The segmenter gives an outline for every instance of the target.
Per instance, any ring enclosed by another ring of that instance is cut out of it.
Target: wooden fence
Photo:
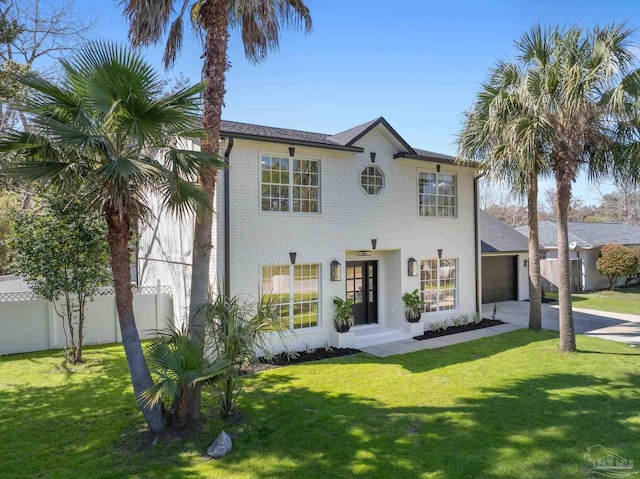
[[[65,347],[65,337],[62,320],[56,313],[53,304],[45,300],[38,299],[33,292],[0,293],[0,355],[61,348]],[[134,307],[135,319],[141,338],[147,338],[153,336],[157,330],[166,328],[169,323],[173,324],[173,307],[170,287],[158,285],[134,288]],[[102,288],[96,296],[86,306],[84,344],[95,344],[121,342],[121,337],[113,288]]]
[[[546,259],[540,261],[541,265],[542,287],[545,292],[558,292],[558,273],[559,267],[557,259]],[[572,259],[570,262],[570,271],[571,291],[576,292],[583,291],[584,287],[582,280],[582,259]]]

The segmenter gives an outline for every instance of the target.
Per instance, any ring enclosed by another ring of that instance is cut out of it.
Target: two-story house
[[[276,297],[288,348],[292,350],[323,346],[362,347],[421,334],[430,322],[480,310],[478,221],[476,168],[456,164],[453,157],[411,147],[382,117],[346,131],[332,135],[223,121],[220,150],[228,161],[228,169],[219,173],[215,203],[216,217],[211,272],[214,290],[229,285],[229,294],[256,300],[258,294],[269,293]],[[178,221],[158,210],[158,222],[145,229],[140,238],[140,283],[153,285],[157,279],[172,286],[177,317],[185,319],[188,303],[193,220]],[[355,300],[355,326],[347,333],[336,333],[333,322],[335,313],[333,301],[336,296]],[[424,302],[424,312],[419,323],[409,323],[405,318],[402,294],[418,289]]]

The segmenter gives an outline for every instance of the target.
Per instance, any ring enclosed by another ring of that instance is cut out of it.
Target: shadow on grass
[[[36,387],[9,384],[0,394],[0,436],[2,440],[0,477],[155,477],[198,478],[234,476],[252,478],[350,477],[403,478],[583,478],[590,464],[581,456],[589,446],[601,444],[630,459],[640,459],[638,406],[640,379],[633,375],[597,376],[579,372],[533,374],[527,379],[498,381],[452,400],[432,401],[434,390],[421,386],[424,372],[439,375],[442,367],[471,362],[556,336],[554,332],[544,331],[503,335],[447,348],[384,359],[361,355],[271,371],[251,378],[240,402],[245,420],[224,426],[234,437],[234,453],[220,461],[207,461],[200,455],[223,426],[211,416],[204,430],[187,439],[164,439],[152,448],[148,437],[138,431],[144,426],[134,400],[123,354],[115,347],[104,348],[98,356],[87,354],[90,363],[53,384]],[[391,382],[396,369],[412,385],[406,389],[363,391],[357,395],[341,393],[345,383],[358,379],[345,374],[345,368],[360,364],[370,372],[382,367]],[[35,356],[44,371],[56,362]],[[428,383],[432,389],[439,386],[432,374]],[[206,397],[205,409],[213,409],[211,396]],[[315,373],[318,382],[312,387],[300,386],[311,382]],[[443,374],[441,387],[449,387]]]
[[[240,435],[234,455],[218,463],[229,475],[249,472],[252,478],[344,477],[410,478],[421,477],[458,478],[583,478],[591,465],[582,457],[587,447],[602,444],[629,458],[640,457],[640,448],[636,440],[640,427],[625,422],[636,414],[639,384],[637,378],[614,382],[582,375],[553,374],[518,382],[505,387],[481,389],[479,397],[463,398],[452,407],[385,407],[377,402],[347,395],[322,394],[303,388],[282,388],[290,378],[269,378],[268,391],[246,411],[254,420],[248,432]],[[619,392],[614,397],[606,391],[612,386]]]

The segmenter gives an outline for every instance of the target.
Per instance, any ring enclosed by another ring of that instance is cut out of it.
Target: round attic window
[[[361,186],[366,193],[370,195],[377,195],[383,190],[384,186],[384,175],[379,167],[371,165],[364,168],[361,173]]]

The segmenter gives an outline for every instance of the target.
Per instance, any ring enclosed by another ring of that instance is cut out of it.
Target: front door
[[[353,312],[356,325],[378,323],[377,308],[377,261],[348,261],[346,265],[346,299],[352,299],[354,302]]]

